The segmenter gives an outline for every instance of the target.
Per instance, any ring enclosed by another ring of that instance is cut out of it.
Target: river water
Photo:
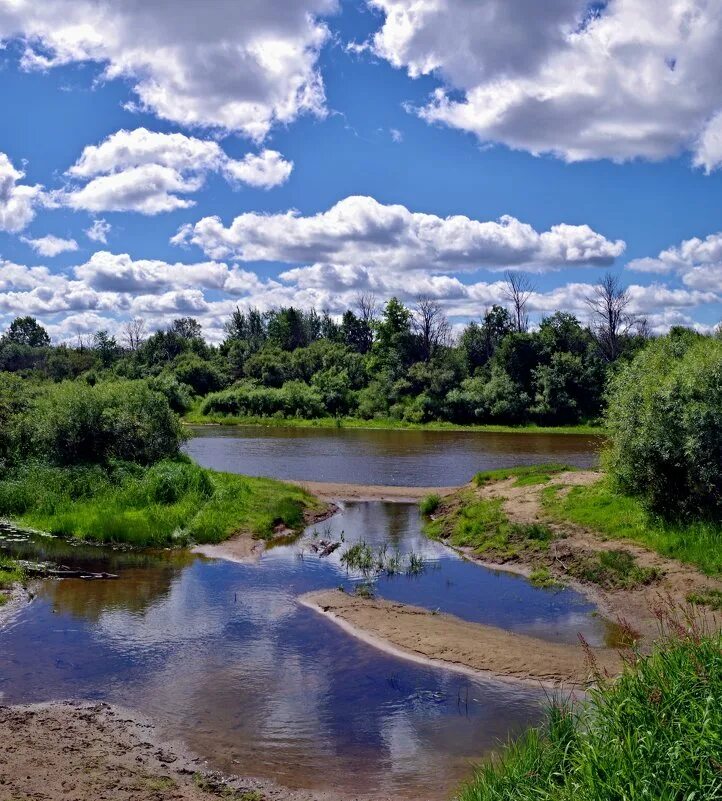
[[[202,465],[225,471],[258,476],[269,476],[282,479],[398,486],[454,486],[466,483],[478,471],[515,466],[555,462],[584,468],[596,465],[602,439],[594,436],[526,433],[492,433],[467,431],[391,430],[208,426],[191,428],[193,437],[187,444],[186,451]]]
[[[216,769],[275,780],[288,787],[334,792],[346,797],[425,799],[447,799],[475,762],[504,740],[538,719],[545,696],[540,690],[424,666],[383,653],[349,635],[323,617],[296,602],[300,593],[343,585],[349,592],[366,577],[347,572],[340,559],[346,547],[358,541],[423,558],[422,572],[379,578],[374,589],[379,596],[452,613],[460,617],[558,641],[573,642],[580,631],[592,644],[603,642],[607,631],[586,600],[571,590],[553,591],[534,588],[522,578],[472,565],[441,545],[425,539],[417,509],[409,504],[344,503],[336,516],[310,530],[297,543],[271,549],[255,564],[241,564],[176,552],[130,553],[69,544],[43,537],[0,534],[0,548],[21,555],[120,574],[113,581],[51,580],[43,582],[37,597],[0,630],[0,696],[5,704],[67,698],[100,699],[140,710],[155,719],[163,737],[182,740]],[[316,556],[311,546],[319,537],[341,538],[346,543],[327,559]],[[422,478],[426,473],[420,468],[402,473]]]

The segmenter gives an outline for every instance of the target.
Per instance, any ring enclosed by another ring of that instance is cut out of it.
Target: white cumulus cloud
[[[383,23],[368,45],[377,54],[413,77],[434,74],[443,84],[418,112],[424,119],[474,133],[483,142],[499,143],[536,154],[550,153],[569,161],[604,158],[622,161],[635,158],[660,159],[691,150],[695,164],[709,171],[721,164],[720,114],[722,110],[722,0],[677,0],[663,4],[656,0],[615,0],[592,4],[584,0],[399,0],[367,0],[368,4],[382,13]]]
[[[649,257],[633,260],[626,266],[630,269],[640,272],[678,275],[685,285],[694,289],[713,292],[722,295],[722,232],[707,235],[704,239],[696,237],[684,241],[680,244],[663,250],[654,258]]]
[[[110,135],[98,145],[86,146],[78,160],[67,171],[69,178],[87,182],[53,193],[55,201],[75,208],[93,212],[114,211],[131,211],[151,215],[192,206],[196,202],[187,196],[201,189],[209,172],[220,172],[232,181],[266,189],[286,182],[294,166],[275,151],[265,150],[259,155],[249,153],[241,160],[230,159],[216,141],[204,140],[178,133],[161,133],[139,128],[134,130],[120,130]]]
[[[93,241],[107,244],[107,237],[113,227],[104,219],[95,219],[89,228],[84,231],[87,237]]]
[[[295,264],[326,263],[351,265],[389,270],[422,269],[449,272],[487,267],[498,268],[522,266],[541,270],[573,265],[607,265],[623,252],[625,242],[609,240],[586,225],[575,226],[560,224],[541,232],[509,215],[497,221],[478,221],[460,215],[443,218],[432,214],[413,212],[402,205],[383,205],[371,197],[351,196],[340,201],[328,210],[311,216],[303,216],[294,210],[279,214],[244,213],[238,216],[226,228],[218,217],[205,217],[194,225],[184,226],[172,240],[176,244],[195,244],[212,258],[236,258],[243,261],[279,261]]]
[[[78,244],[73,238],[67,239],[51,235],[35,238],[20,237],[23,241],[39,254],[46,257],[53,257],[61,253],[78,250]]]
[[[18,39],[25,45],[21,64],[27,69],[45,69],[78,62],[95,62],[102,65],[104,79],[124,79],[133,87],[138,106],[162,118],[187,126],[202,126],[240,133],[261,141],[275,123],[290,123],[303,113],[322,115],[325,110],[324,88],[317,64],[320,51],[330,34],[320,18],[337,10],[337,0],[218,0],[211,2],[178,2],[174,0],[56,0],[47,3],[34,0],[0,0],[0,41]]]
[[[15,168],[9,158],[5,153],[0,152],[0,231],[15,233],[24,229],[35,216],[35,208],[42,196],[42,189],[40,185],[30,186],[17,183],[25,176],[23,172]]]

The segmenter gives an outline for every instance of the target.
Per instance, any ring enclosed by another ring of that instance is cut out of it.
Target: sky
[[[53,0],[0,0],[0,331],[17,315],[35,315],[59,343],[103,329],[120,334],[124,321],[141,316],[151,330],[184,315],[197,317],[210,341],[222,340],[224,322],[235,307],[268,309],[291,304],[341,314],[363,291],[413,304],[420,295],[438,299],[457,328],[504,299],[505,271],[523,271],[535,286],[528,308],[533,322],[559,309],[589,318],[585,299],[605,272],[617,274],[631,296],[630,310],[646,319],[656,334],[679,324],[712,331],[722,315],[722,0],[259,0]]]

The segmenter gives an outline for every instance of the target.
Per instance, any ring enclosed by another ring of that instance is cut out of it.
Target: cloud
[[[56,0],[52,3],[39,3],[34,0],[17,0],[0,8],[0,40],[20,39],[25,44],[21,64],[27,70],[42,70],[73,63],[93,61],[103,66],[103,79],[124,79],[131,85],[141,109],[184,126],[200,126],[241,133],[260,142],[273,125],[290,123],[302,114],[324,115],[326,95],[317,65],[319,54],[330,34],[319,18],[337,11],[338,0],[215,0],[211,3],[130,0],[120,3],[109,0]]]
[[[105,219],[95,219],[90,227],[83,231],[90,240],[106,244],[107,244],[107,237],[112,227]]]
[[[294,210],[279,214],[246,213],[236,217],[227,228],[218,217],[205,217],[194,225],[184,226],[171,241],[176,244],[195,244],[212,258],[235,258],[245,261],[278,261],[295,264],[332,263],[401,271],[421,268],[444,272],[477,269],[484,266],[493,268],[524,267],[543,270],[572,265],[607,265],[624,251],[624,241],[611,241],[587,226],[557,225],[542,233],[508,215],[497,221],[481,222],[461,215],[443,218],[434,215],[412,212],[402,205],[383,205],[371,197],[351,196],[340,201],[327,211],[304,217]]]
[[[40,201],[42,197],[42,187],[38,185],[33,186],[17,184],[24,176],[23,172],[15,168],[6,154],[0,151],[0,231],[16,233],[24,229],[35,216],[35,207]]]
[[[230,180],[244,183],[257,188],[269,189],[282,184],[287,180],[293,170],[293,162],[285,160],[279,152],[266,149],[257,155],[249,153],[241,160],[227,160],[224,166],[224,172]]]
[[[78,243],[73,239],[65,239],[52,235],[48,235],[34,239],[21,236],[21,240],[28,245],[39,254],[46,257],[53,257],[61,253],[78,250]]]
[[[276,151],[264,150],[258,155],[248,153],[241,161],[229,158],[217,142],[190,137],[183,134],[153,132],[141,127],[132,131],[120,130],[110,135],[98,145],[86,146],[78,160],[66,171],[70,178],[88,182],[81,186],[75,186],[53,193],[55,202],[92,212],[113,211],[131,211],[151,215],[195,205],[193,200],[182,196],[197,192],[202,187],[209,172],[220,172],[230,181],[267,189],[286,182],[294,166]]]
[[[708,235],[704,240],[696,237],[684,241],[679,245],[662,250],[657,257],[652,258],[648,257],[634,260],[627,265],[628,269],[641,272],[678,275],[686,286],[702,291],[722,293],[722,232]]]
[[[567,161],[606,158],[621,161],[635,158],[662,159],[691,149],[695,164],[710,172],[722,163],[721,117],[722,109],[722,0],[680,0],[666,4],[661,14],[659,0],[614,0],[593,4],[585,0],[521,0],[512,4],[506,0],[366,0],[383,14],[383,24],[368,43],[373,52],[414,77],[433,74],[443,83],[426,105],[416,110],[422,118],[473,133],[483,142],[499,143],[536,154],[551,153]]]

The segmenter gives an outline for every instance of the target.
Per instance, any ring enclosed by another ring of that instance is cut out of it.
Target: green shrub
[[[639,498],[648,510],[670,520],[722,519],[722,340],[697,335],[689,331],[679,331],[651,343],[614,377],[611,383],[606,417],[611,446],[606,459],[606,465],[621,491]]]
[[[430,516],[437,510],[441,503],[441,497],[437,494],[430,494],[421,500],[419,507],[422,514],[426,516]]]

